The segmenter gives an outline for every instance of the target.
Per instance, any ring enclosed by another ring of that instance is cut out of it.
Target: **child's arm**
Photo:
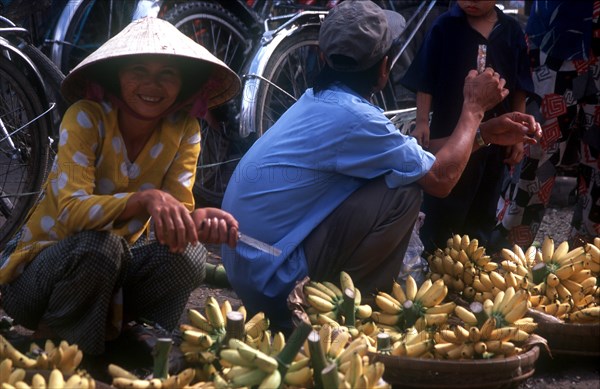
[[[411,134],[423,148],[427,149],[429,146],[430,131],[429,124],[429,115],[431,107],[432,95],[424,92],[418,91],[416,97],[416,106],[417,108],[415,129],[411,133]]]
[[[519,163],[523,159],[524,153],[524,147],[523,143],[518,143],[511,146],[506,147],[506,158],[504,159],[504,163],[513,166]],[[512,110],[515,111],[524,113],[526,104],[526,92],[522,90],[517,90],[513,92],[512,104]]]

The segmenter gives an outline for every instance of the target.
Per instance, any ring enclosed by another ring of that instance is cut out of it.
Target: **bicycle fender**
[[[28,70],[22,73],[26,74],[38,92],[41,100],[46,107],[48,104],[45,85],[41,74],[31,59],[20,50],[4,38],[0,37],[0,51],[8,50],[11,56],[10,60],[21,68],[25,68]]]
[[[314,27],[315,23],[310,23],[306,24],[293,24],[284,29],[278,31],[271,36],[267,30],[260,42],[261,46],[256,51],[246,73],[242,76],[245,80],[242,90],[242,95],[240,111],[240,122],[239,133],[241,137],[246,137],[256,131],[256,92],[260,86],[266,65],[273,53],[282,42],[287,38],[307,28]]]
[[[69,0],[63,9],[55,26],[52,39],[52,45],[50,55],[50,57],[60,70],[62,68],[62,63],[61,63],[63,44],[67,31],[77,10],[81,5],[84,0]]]

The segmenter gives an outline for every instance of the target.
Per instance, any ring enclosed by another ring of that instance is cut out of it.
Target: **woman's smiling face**
[[[151,118],[159,116],[173,105],[177,99],[182,87],[182,78],[180,69],[176,66],[167,58],[159,56],[151,56],[133,60],[120,68],[119,75],[119,79],[121,91],[121,98],[133,111],[142,116]]]

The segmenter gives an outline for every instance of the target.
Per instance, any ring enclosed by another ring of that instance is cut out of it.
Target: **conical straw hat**
[[[189,60],[191,65],[199,67],[199,71],[206,72],[206,66],[210,68],[210,81],[202,86],[209,108],[220,105],[235,96],[241,88],[241,82],[238,76],[224,63],[202,46],[186,36],[170,23],[161,19],[150,17],[146,17],[133,22],[87,57],[74,68],[66,77],[61,86],[61,91],[65,99],[71,103],[83,98],[88,81],[93,80],[94,75],[104,71],[114,71],[110,65],[115,59],[135,55],[145,54],[177,56],[185,61]],[[183,84],[190,81],[184,79]]]

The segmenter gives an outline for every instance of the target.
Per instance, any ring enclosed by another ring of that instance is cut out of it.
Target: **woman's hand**
[[[145,209],[152,218],[154,225],[154,229],[157,240],[162,244],[168,245],[172,252],[182,253],[186,248],[188,243],[197,244],[198,240],[198,235],[192,218],[188,209],[177,199],[168,193],[160,190],[153,189],[144,191],[138,193],[141,201]]]
[[[237,243],[238,237],[239,225],[236,219],[230,214],[220,209],[219,208],[199,208],[193,211],[191,215],[197,230],[199,241],[204,243],[227,244],[231,247],[235,247]]]

